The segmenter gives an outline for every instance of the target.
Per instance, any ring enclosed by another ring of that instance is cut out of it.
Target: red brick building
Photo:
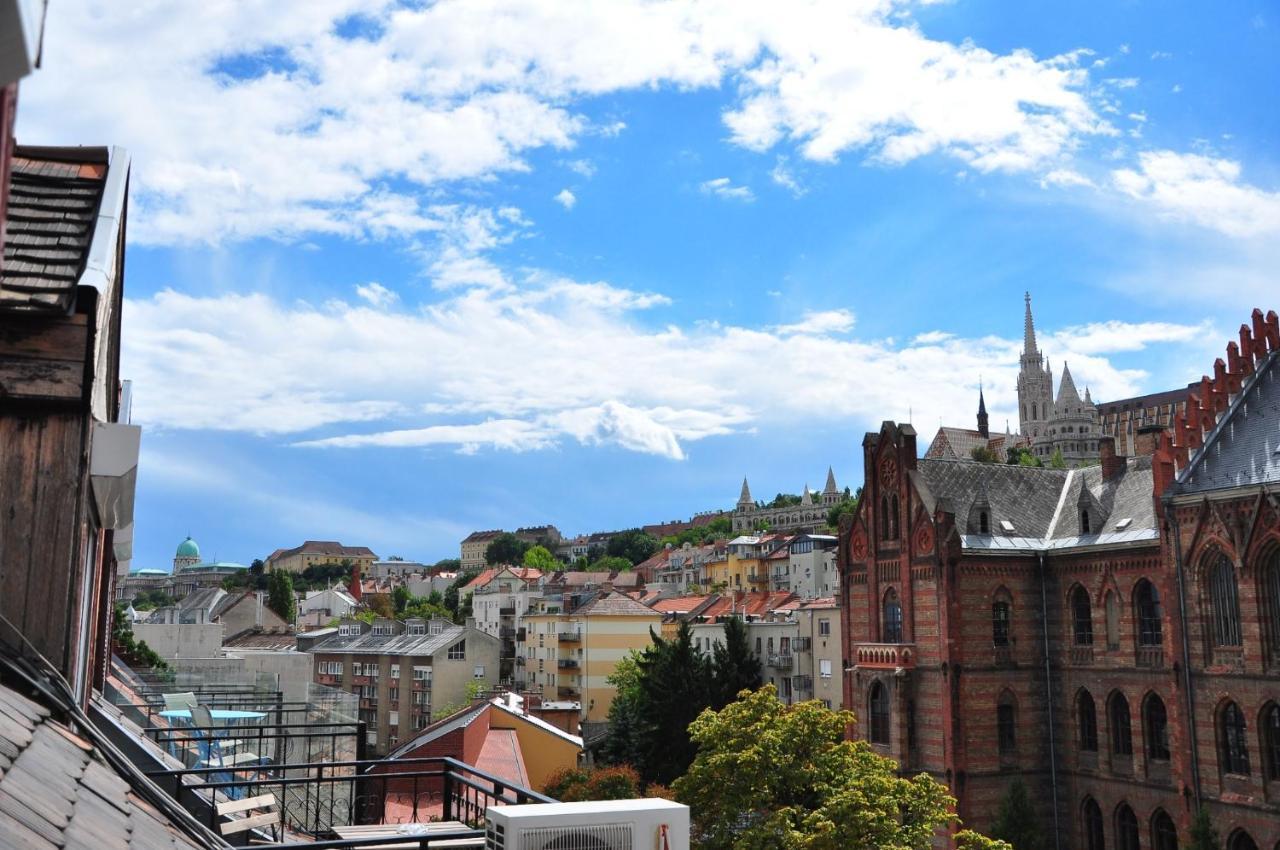
[[[1276,316],[1258,313],[1195,394],[1151,455],[1117,457],[1111,437],[1101,437],[1102,464],[1069,471],[918,457],[914,428],[889,422],[863,440],[865,477],[862,506],[841,528],[840,556],[846,704],[858,714],[857,733],[911,772],[927,771],[950,785],[967,825],[987,829],[1013,777],[1026,782],[1056,848],[1172,849],[1185,840],[1197,805],[1205,805],[1229,850],[1273,849],[1280,841],[1280,353]]]

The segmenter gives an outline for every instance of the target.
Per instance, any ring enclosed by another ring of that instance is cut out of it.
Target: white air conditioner
[[[492,806],[486,810],[486,850],[690,850],[688,806],[662,799],[645,799],[591,802]]]

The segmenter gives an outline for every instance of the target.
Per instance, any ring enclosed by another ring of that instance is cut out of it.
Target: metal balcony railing
[[[791,654],[769,654],[767,660],[768,666],[778,668],[788,669],[792,666],[793,660]]]
[[[576,631],[567,631],[558,633],[558,640],[561,642],[580,642],[582,638],[581,633]]]
[[[557,664],[558,668],[565,669],[575,669],[579,667],[579,662],[575,659],[558,659]]]

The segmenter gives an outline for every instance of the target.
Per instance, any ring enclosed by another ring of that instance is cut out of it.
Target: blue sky
[[[454,555],[468,530],[552,522],[567,533],[624,527],[732,505],[744,474],[758,497],[820,485],[830,464],[842,486],[861,482],[861,436],[883,419],[911,419],[927,440],[939,423],[970,424],[981,377],[996,428],[1012,417],[1023,291],[1031,290],[1043,349],[1100,400],[1171,388],[1206,371],[1253,306],[1277,307],[1274,271],[1280,258],[1280,15],[1266,2],[1012,4],[991,2],[615,3],[317,1],[300,10],[273,3],[59,2],[50,5],[43,69],[22,84],[18,132],[24,143],[118,143],[133,155],[123,371],[135,381],[135,420],[145,425],[134,566],[164,566],[188,532],[210,557],[244,562],[308,538],[334,539],[426,561]]]

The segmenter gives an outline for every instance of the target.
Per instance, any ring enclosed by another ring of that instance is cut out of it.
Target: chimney
[[[1164,429],[1159,425],[1145,425],[1138,428],[1136,434],[1134,442],[1134,456],[1153,456],[1157,448],[1160,434]]]
[[[1123,472],[1126,466],[1125,458],[1116,454],[1114,437],[1105,434],[1099,441],[1099,447],[1102,472],[1104,480],[1111,480]]]

